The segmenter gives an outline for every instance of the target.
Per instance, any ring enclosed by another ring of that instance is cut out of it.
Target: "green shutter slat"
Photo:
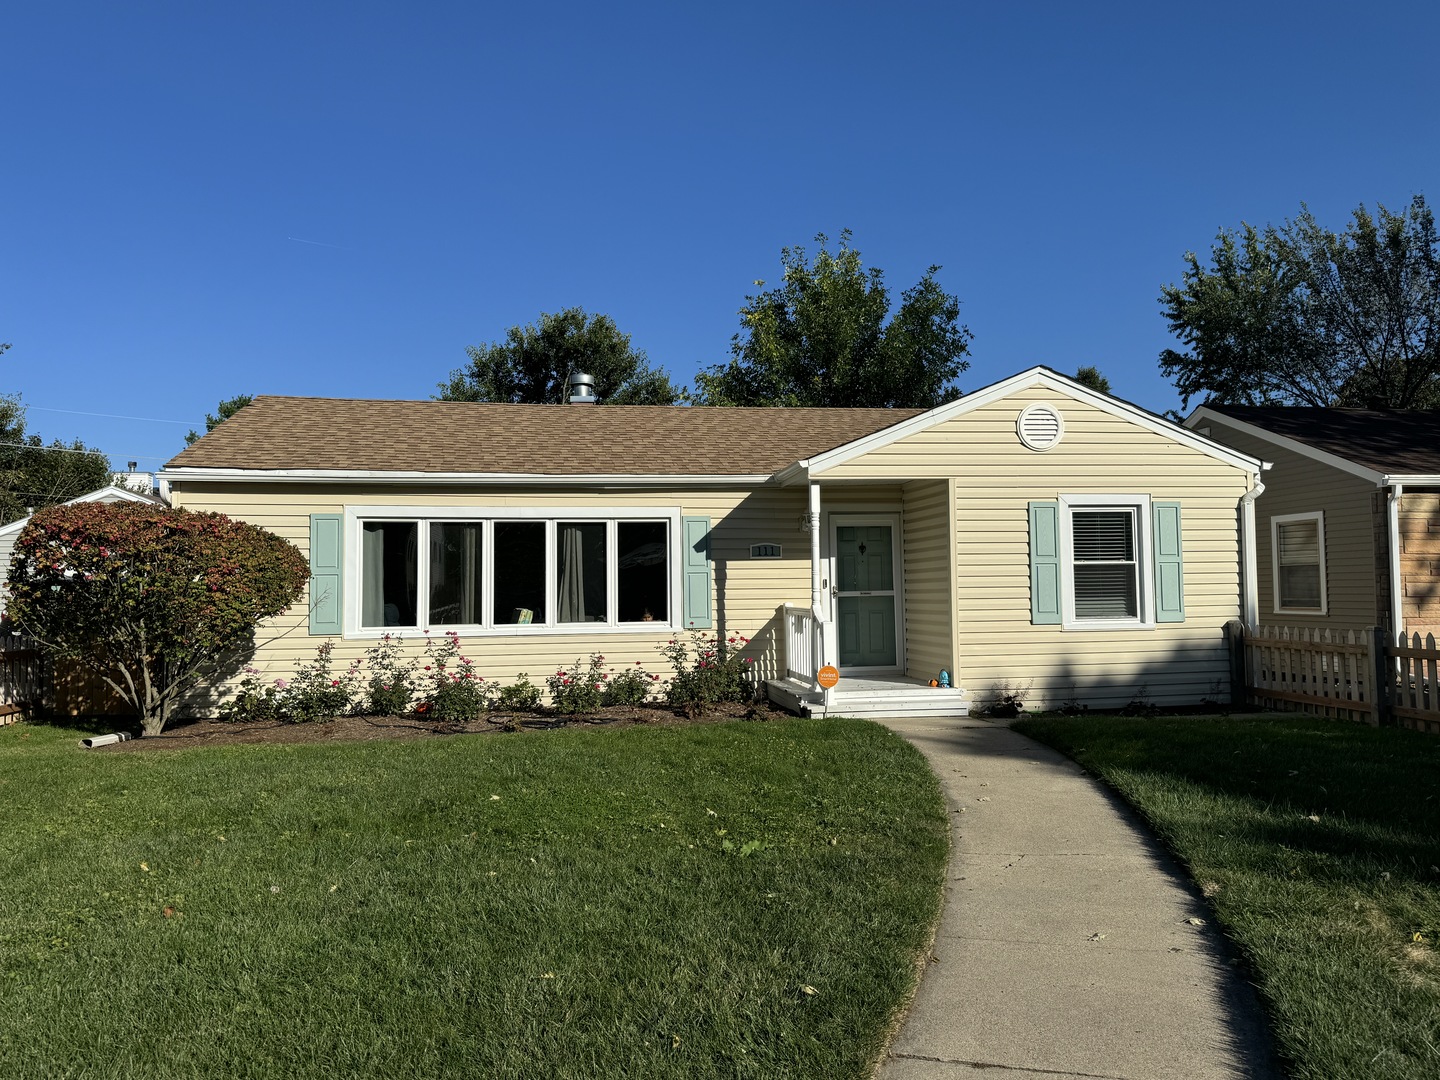
[[[342,633],[343,593],[343,514],[312,514],[310,518],[310,541],[309,552],[311,572],[309,591],[310,600],[309,635],[338,635]]]
[[[1152,505],[1154,544],[1154,569],[1156,608],[1156,622],[1184,622],[1182,533],[1180,503],[1155,501]]]
[[[1031,501],[1029,505],[1030,576],[1031,618],[1032,624],[1060,624],[1062,620],[1061,599],[1061,572],[1059,542],[1059,509],[1057,501]]]
[[[683,626],[694,629],[708,629],[713,627],[711,604],[710,517],[683,517],[682,522]]]

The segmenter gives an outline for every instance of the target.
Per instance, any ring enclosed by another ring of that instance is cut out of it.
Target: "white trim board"
[[[661,487],[674,488],[697,487],[756,487],[770,480],[770,474],[532,474],[303,469],[253,469],[183,467],[161,470],[159,477],[171,483],[187,481],[269,483],[401,484],[410,485],[495,485],[545,487]]]
[[[1233,417],[1203,405],[1196,408],[1184,422],[1188,429],[1204,422],[1216,423],[1232,427],[1238,431],[1297,454],[1382,486],[1387,482],[1386,475],[1305,443]]]

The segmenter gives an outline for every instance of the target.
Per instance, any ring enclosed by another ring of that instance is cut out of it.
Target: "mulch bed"
[[[271,721],[247,723],[201,719],[177,720],[160,735],[138,738],[99,749],[108,752],[133,752],[157,749],[182,749],[196,746],[318,743],[420,738],[469,734],[505,734],[516,729],[523,731],[600,727],[674,726],[744,719],[761,719],[788,714],[770,705],[718,704],[700,718],[689,718],[679,711],[663,706],[613,706],[582,716],[563,716],[551,713],[491,714],[466,724],[440,724],[413,717],[344,716],[325,721],[298,723]]]

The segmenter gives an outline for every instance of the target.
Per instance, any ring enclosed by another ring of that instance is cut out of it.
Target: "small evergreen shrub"
[[[494,702],[494,709],[508,711],[537,711],[541,703],[541,689],[529,681],[527,673],[520,672],[516,682],[502,687],[497,691]]]

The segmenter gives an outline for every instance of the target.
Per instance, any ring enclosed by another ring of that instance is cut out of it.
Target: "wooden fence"
[[[36,643],[26,638],[6,633],[0,633],[0,725],[11,723],[23,716],[33,716],[45,710],[49,684],[48,669],[44,655]]]
[[[1440,683],[1437,679],[1440,652],[1433,634],[1391,635],[1381,629],[1338,631],[1322,628],[1263,626],[1248,632],[1237,622],[1225,627],[1231,646],[1234,699],[1250,705],[1402,727],[1440,735]]]

